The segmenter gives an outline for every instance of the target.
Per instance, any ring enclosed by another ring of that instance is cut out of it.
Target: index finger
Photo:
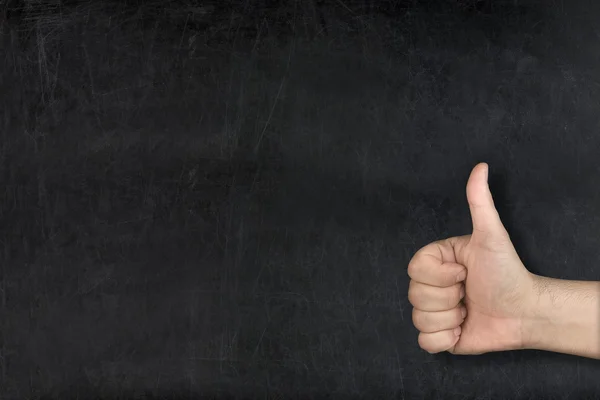
[[[412,280],[429,285],[439,287],[447,287],[452,286],[466,277],[466,269],[463,265],[450,261],[445,262],[441,250],[437,251],[436,249],[427,247],[437,244],[433,243],[418,251],[409,262],[408,269],[408,275]],[[464,271],[464,276],[460,275]]]

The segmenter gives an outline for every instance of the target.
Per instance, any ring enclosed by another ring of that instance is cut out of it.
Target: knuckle
[[[417,305],[417,302],[416,302],[414,293],[413,293],[412,289],[409,289],[408,298],[410,304],[414,307],[418,306]]]
[[[419,303],[417,289],[414,283],[414,281],[411,281],[408,292],[408,299],[411,304],[416,307]]]
[[[411,260],[408,265],[407,272],[409,276],[409,277],[413,278],[414,277],[418,267],[417,265],[418,263],[418,259],[416,255],[411,259]]]
[[[423,325],[423,316],[424,318],[423,312],[415,308],[413,308],[412,319],[414,326],[420,331],[422,331]]]
[[[426,338],[423,334],[419,334],[418,341],[420,348],[426,351],[430,354],[434,354],[438,352],[437,351]]]
[[[418,341],[419,347],[425,350],[427,350],[428,346],[424,337],[423,334],[419,334],[418,339]]]

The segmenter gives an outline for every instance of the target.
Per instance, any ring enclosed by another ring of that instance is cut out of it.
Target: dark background
[[[600,151],[600,7],[592,1],[309,1],[193,1],[65,2],[45,0],[3,2],[0,66],[0,114],[1,398],[226,398],[587,399],[600,395],[599,361],[537,351],[518,351],[474,356],[430,355],[418,347],[408,296],[407,262],[418,249],[431,241],[472,232],[464,187],[472,167],[483,160],[491,166],[491,188],[501,216],[526,266],[537,274],[566,279],[599,280]]]

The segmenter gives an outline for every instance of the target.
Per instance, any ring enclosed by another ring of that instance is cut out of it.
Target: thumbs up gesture
[[[534,276],[523,265],[497,212],[488,184],[488,165],[480,162],[472,171],[467,184],[466,192],[472,220],[473,234],[436,241],[418,250],[409,263],[408,274],[411,279],[409,287],[408,298],[413,307],[413,323],[420,332],[418,339],[419,346],[430,353],[447,351],[453,354],[480,354],[488,352],[519,349],[523,347],[523,321],[525,313],[530,307],[534,290]]]

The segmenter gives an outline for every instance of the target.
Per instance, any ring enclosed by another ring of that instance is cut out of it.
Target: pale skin
[[[473,224],[473,234],[444,239],[431,243],[417,251],[407,266],[410,279],[408,298],[413,307],[413,323],[420,332],[418,339],[419,346],[432,354],[447,351],[453,354],[472,355],[498,351],[536,349],[600,359],[600,281],[568,281],[543,277],[530,273],[523,264],[515,249],[495,207],[487,181],[488,165],[480,162],[472,171],[467,184],[467,196]]]

